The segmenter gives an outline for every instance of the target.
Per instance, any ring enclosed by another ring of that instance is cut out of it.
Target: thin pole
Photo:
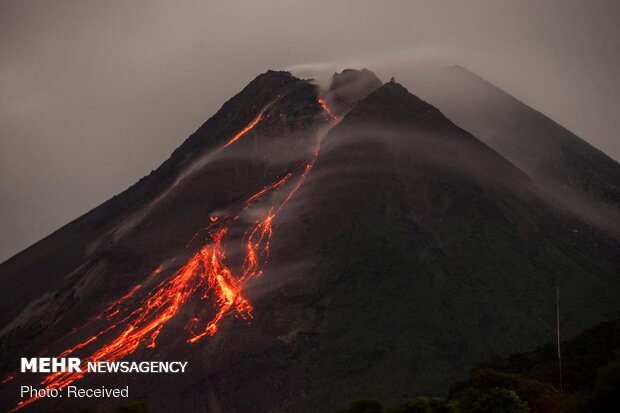
[[[561,350],[560,319],[560,299],[559,284],[556,284],[556,324],[557,346],[557,350],[559,369],[560,391],[563,391],[563,383],[562,366],[561,354]]]

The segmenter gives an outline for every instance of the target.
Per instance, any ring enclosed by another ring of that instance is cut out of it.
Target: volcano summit
[[[384,84],[370,71],[347,70],[335,75],[328,91],[286,72],[269,71],[257,77],[184,142],[159,168],[120,194],[0,265],[0,350],[4,384],[0,388],[2,410],[57,411],[74,405],[112,407],[114,401],[17,398],[20,384],[61,389],[73,384],[96,386],[128,385],[135,400],[145,400],[150,412],[330,412],[353,398],[373,396],[393,403],[419,394],[444,395],[449,385],[483,360],[537,347],[553,339],[556,285],[562,289],[562,330],[568,336],[616,315],[620,308],[620,245],[617,234],[583,218],[541,184],[544,169],[520,169],[511,161],[529,156],[502,157],[502,148],[491,147],[444,116],[442,112],[393,81]],[[17,374],[19,359],[25,357],[79,357],[84,363],[153,360],[187,360],[187,371],[181,376],[61,372],[45,375]],[[619,173],[620,165],[611,161],[596,178],[602,182]],[[572,176],[586,173],[565,163]]]

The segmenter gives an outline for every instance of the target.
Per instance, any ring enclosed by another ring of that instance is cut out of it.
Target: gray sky
[[[373,66],[387,60],[404,61],[425,54],[467,67],[565,126],[615,159],[620,159],[618,132],[620,128],[620,1],[559,0],[555,1],[359,1],[212,1],[98,0],[53,1],[1,0],[0,5],[0,262],[119,192],[159,165],[187,136],[254,77],[265,70],[315,63]]]

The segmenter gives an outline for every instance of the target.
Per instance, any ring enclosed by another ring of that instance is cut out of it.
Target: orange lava
[[[229,146],[255,127],[262,119],[263,118],[264,108],[253,121],[231,138],[229,140],[221,149],[223,149]]]
[[[324,99],[320,98],[318,100],[319,103],[322,107],[324,111],[328,116],[330,118],[334,121],[337,122],[339,121],[339,118],[331,112],[331,111]]]
[[[95,320],[111,322],[107,326],[91,337],[62,352],[58,357],[65,357],[80,349],[89,349],[89,355],[82,357],[83,371],[87,362],[116,361],[130,355],[140,348],[155,348],[161,331],[174,316],[188,316],[186,326],[192,335],[186,341],[192,345],[206,336],[214,335],[225,317],[232,314],[244,320],[251,319],[253,307],[243,294],[243,289],[247,282],[260,276],[268,259],[274,218],[290,200],[300,187],[319,155],[317,150],[311,159],[263,188],[221,216],[210,218],[210,223],[205,229],[206,233],[205,242],[176,272],[149,290],[141,284],[136,285],[119,299],[108,306]],[[239,215],[267,194],[271,195],[268,211],[247,229],[242,239],[243,261],[236,270],[226,261],[225,238],[233,224],[239,225]],[[58,389],[63,388],[84,377],[85,373],[65,373],[59,372],[48,375],[41,381],[41,385]],[[178,314],[189,301],[210,300],[211,316],[203,321],[199,315]],[[256,118],[241,131],[230,139],[221,149],[228,147],[257,125],[263,117],[263,109]],[[36,397],[21,402],[13,409],[18,410],[35,401]],[[164,268],[162,263],[150,276],[158,275]],[[136,304],[135,309],[131,309],[129,304]],[[101,342],[96,348],[94,342]],[[331,115],[324,105],[325,112]]]

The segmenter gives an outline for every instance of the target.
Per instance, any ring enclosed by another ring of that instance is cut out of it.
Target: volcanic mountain
[[[132,399],[146,401],[150,411],[261,412],[329,412],[356,397],[375,397],[394,402],[417,394],[445,394],[448,385],[484,359],[537,347],[553,338],[556,285],[562,291],[562,328],[567,337],[617,314],[620,309],[620,245],[613,236],[590,225],[553,198],[522,170],[396,82],[382,84],[371,72],[349,70],[335,76],[327,92],[284,71],[261,74],[193,134],[159,168],[133,186],[0,266],[1,368],[7,375],[0,389],[1,408],[27,411],[58,410],[72,405],[113,407],[113,401],[30,399],[18,406],[18,385],[130,386]],[[73,356],[92,361],[145,360],[187,360],[190,366],[184,375],[16,374],[18,359],[23,356]]]

